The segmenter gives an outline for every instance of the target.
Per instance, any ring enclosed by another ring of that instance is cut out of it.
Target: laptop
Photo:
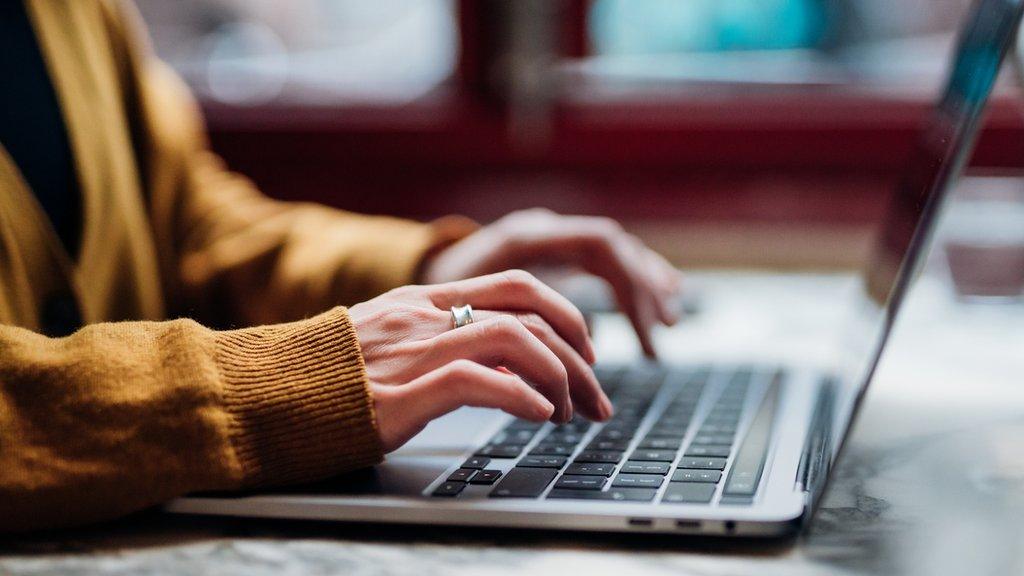
[[[598,365],[595,372],[616,407],[614,418],[602,425],[578,417],[563,425],[518,420],[496,411],[464,408],[430,424],[421,434],[376,467],[318,484],[259,493],[195,495],[171,501],[166,510],[178,513],[340,521],[758,537],[791,536],[808,523],[827,489],[830,473],[839,457],[907,289],[926,254],[941,206],[970,155],[985,105],[1020,21],[1024,0],[977,0],[961,30],[946,85],[897,188],[859,292],[839,364],[826,373],[799,367],[675,365],[667,349],[665,364]]]

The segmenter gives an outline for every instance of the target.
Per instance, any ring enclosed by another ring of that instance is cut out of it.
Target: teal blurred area
[[[598,54],[610,55],[807,48],[817,46],[824,36],[828,22],[828,6],[816,0],[662,0],[597,0],[590,13],[588,25],[592,44]]]

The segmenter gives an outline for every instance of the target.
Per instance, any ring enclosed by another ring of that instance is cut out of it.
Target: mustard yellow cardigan
[[[62,108],[83,196],[83,232],[80,255],[71,259],[8,154],[0,146],[0,531],[26,530],[88,522],[122,515],[191,491],[248,487],[316,479],[380,461],[382,457],[357,336],[342,304],[358,302],[410,281],[425,254],[469,229],[457,224],[423,225],[393,219],[361,216],[312,205],[275,202],[260,195],[248,181],[228,172],[207,148],[200,118],[183,84],[150,54],[133,8],[113,0],[26,0]],[[86,326],[67,338],[48,338],[39,334],[47,302],[61,296],[75,301]],[[218,332],[196,322],[240,328]]]

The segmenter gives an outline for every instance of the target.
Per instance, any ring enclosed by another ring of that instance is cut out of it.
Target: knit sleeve
[[[219,490],[316,480],[378,462],[382,456],[358,341],[345,309],[339,308],[299,322],[229,331],[213,331],[189,320],[94,324],[66,338],[50,339],[20,328],[0,326],[0,531],[20,531],[86,523],[120,516],[194,491]]]

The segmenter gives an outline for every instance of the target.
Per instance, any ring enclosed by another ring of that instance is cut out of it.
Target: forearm
[[[65,339],[48,339],[21,329],[0,326],[0,531],[16,531],[90,522],[119,516],[192,491],[223,489],[314,480],[377,462],[381,454],[358,344],[345,309],[339,309],[296,323],[216,333],[190,321],[92,325]]]

